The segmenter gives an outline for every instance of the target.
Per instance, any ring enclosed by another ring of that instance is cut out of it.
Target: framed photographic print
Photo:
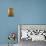
[[[8,16],[14,16],[14,9],[12,8],[8,8]]]

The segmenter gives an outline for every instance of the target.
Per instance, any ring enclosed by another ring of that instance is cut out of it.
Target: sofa
[[[34,30],[21,30],[21,39],[26,39],[27,40],[31,39],[33,41],[44,41],[45,39],[44,34],[43,36],[44,30],[36,30],[38,31]]]

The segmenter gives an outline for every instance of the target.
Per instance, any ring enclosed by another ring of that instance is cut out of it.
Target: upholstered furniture
[[[30,40],[31,39],[33,41],[46,41],[46,25],[19,25],[18,28],[18,34],[21,34],[17,36],[20,37],[19,40],[19,41],[25,39],[26,40]]]
[[[39,33],[37,32],[33,33],[35,32],[33,30],[27,31],[29,30],[21,30],[22,34],[21,39],[26,39],[27,40],[32,39],[32,41],[39,41],[37,40],[41,41],[39,40],[45,40],[45,38],[43,34],[43,31],[39,31]],[[32,34],[31,35],[31,33],[32,33]],[[38,34],[37,35],[37,33],[38,33]]]

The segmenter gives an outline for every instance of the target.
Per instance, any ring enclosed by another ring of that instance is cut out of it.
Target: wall
[[[0,44],[7,44],[8,42],[7,35],[8,37],[9,32],[17,32],[15,33],[19,32],[17,30],[17,24],[46,24],[46,0],[0,0]],[[9,7],[13,7],[15,10],[15,16],[13,17],[8,17],[7,14],[7,10]],[[17,43],[17,38],[16,41]]]

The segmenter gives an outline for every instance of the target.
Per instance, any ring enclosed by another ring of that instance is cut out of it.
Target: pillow
[[[22,34],[21,39],[26,38],[28,38],[28,30],[21,30],[21,36]]]

